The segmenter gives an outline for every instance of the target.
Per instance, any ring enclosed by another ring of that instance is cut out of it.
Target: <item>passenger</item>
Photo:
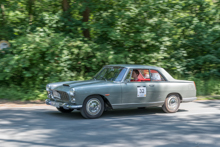
[[[134,69],[132,73],[132,78],[134,78],[134,79],[130,81],[140,81],[142,80],[138,79],[139,74],[140,74],[138,70]]]
[[[151,79],[153,80],[151,81],[161,81],[161,78],[159,73],[152,73]]]
[[[149,79],[150,78],[149,74],[149,70],[144,70],[144,77],[145,79]]]

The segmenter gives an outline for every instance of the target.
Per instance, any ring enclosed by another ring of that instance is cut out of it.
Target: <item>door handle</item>
[[[149,85],[150,87],[154,87],[154,85]]]

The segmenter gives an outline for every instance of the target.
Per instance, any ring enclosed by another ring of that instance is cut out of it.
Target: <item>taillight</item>
[[[196,90],[196,85],[194,81],[195,88]]]

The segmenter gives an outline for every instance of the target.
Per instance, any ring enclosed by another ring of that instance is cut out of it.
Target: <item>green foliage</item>
[[[45,100],[46,96],[47,98],[46,90],[38,90],[34,89],[36,90],[26,89],[21,88],[18,86],[9,86],[11,87],[5,86],[1,86],[0,89],[1,93],[0,94],[0,99],[15,100],[21,100],[25,101],[34,100]]]
[[[0,70],[0,80],[4,82],[22,86],[26,88],[44,88],[46,83],[57,81],[68,80],[76,80],[84,75],[85,75],[89,78],[94,74],[88,73],[88,69],[94,71],[98,70],[97,67],[97,63],[101,62],[97,57],[96,60],[91,60],[89,64],[87,60],[95,58],[96,55],[92,52],[92,48],[96,48],[95,44],[82,38],[78,38],[74,39],[64,35],[52,32],[46,28],[38,28],[36,32],[19,38],[12,41],[13,47],[10,49],[13,53],[6,54],[4,58],[0,59],[0,66],[2,67]]]
[[[191,80],[195,82],[197,91],[197,95],[220,95],[220,79],[216,79],[212,78],[207,80],[208,79],[201,79],[193,77],[189,77],[191,78],[188,78],[188,80]]]
[[[219,84],[213,80],[208,79],[220,79],[220,71],[220,2],[213,2],[210,0],[158,0],[92,0],[88,1],[82,0],[69,0],[69,7],[68,11],[63,11],[61,1],[41,0],[42,1],[22,0],[2,0],[0,12],[0,40],[8,40],[11,44],[11,48],[4,53],[0,52],[0,85],[13,86],[19,86],[26,94],[30,91],[42,91],[47,83],[60,81],[90,79],[103,65],[110,64],[141,64],[159,66],[165,68],[169,72],[185,79],[188,77],[195,77],[198,87],[199,95],[219,93]],[[89,22],[82,22],[83,16],[82,15],[88,7],[90,11]],[[91,38],[87,39],[83,37],[83,30],[89,29]]]

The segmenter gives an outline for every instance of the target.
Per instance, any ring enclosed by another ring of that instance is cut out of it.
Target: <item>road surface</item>
[[[79,111],[74,111],[70,114],[63,114],[59,112],[53,106],[40,105],[36,105],[29,107],[8,107],[0,106],[0,147],[37,147],[41,146],[52,147],[56,146],[61,147],[67,147],[71,146],[82,147],[91,147],[95,146],[112,147],[134,147],[138,146],[151,147],[201,147],[220,147],[220,100],[215,100],[211,101],[199,101],[188,103],[182,103],[178,112],[170,114],[164,113],[160,107],[153,108],[141,109],[131,109],[117,110],[105,112],[101,118],[97,119],[83,119]]]

